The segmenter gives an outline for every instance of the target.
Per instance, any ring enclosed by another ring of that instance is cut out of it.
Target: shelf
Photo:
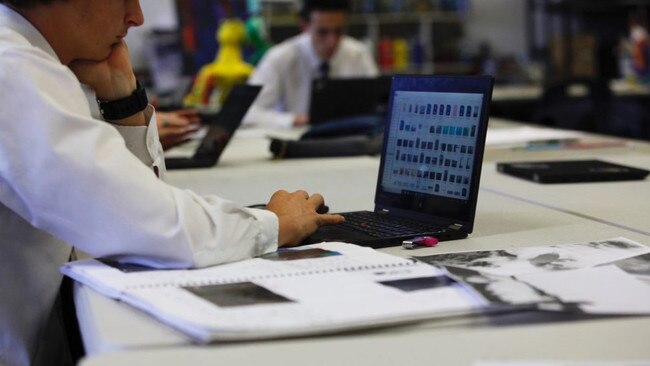
[[[619,0],[615,1],[611,0],[564,0],[546,5],[547,11],[561,13],[608,13],[615,9],[634,8],[640,6],[650,6],[650,0]]]
[[[420,65],[410,65],[405,69],[401,70],[391,69],[381,69],[381,75],[406,74],[434,74],[457,75],[463,75],[468,74],[471,70],[471,65],[463,62],[439,62],[427,62]]]
[[[450,11],[435,11],[437,12],[410,13],[389,13],[367,14],[351,14],[348,24],[353,26],[358,25],[365,25],[370,23],[391,24],[418,23],[422,22],[439,23],[457,23],[462,21],[462,16],[456,12]],[[300,23],[300,18],[296,15],[272,15],[267,21],[268,26],[273,27],[298,27]]]
[[[456,23],[461,21],[462,17],[456,12],[445,12],[439,11],[437,12],[409,13],[390,13],[368,14],[353,14],[350,18],[350,24],[365,24],[369,22],[376,22],[390,24],[413,23],[425,22],[444,23]]]

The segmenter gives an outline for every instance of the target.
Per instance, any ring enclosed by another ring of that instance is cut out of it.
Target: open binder
[[[427,264],[382,253],[369,248],[343,243],[321,243],[297,248],[285,249],[260,257],[238,262],[200,269],[178,270],[159,270],[102,259],[91,259],[68,263],[61,268],[63,273],[105,295],[129,304],[184,332],[195,340],[200,342],[260,339],[309,335],[388,325],[438,317],[464,314],[487,310],[491,305],[475,291],[448,276],[444,270]]]

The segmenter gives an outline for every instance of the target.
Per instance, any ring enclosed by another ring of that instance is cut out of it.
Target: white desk
[[[536,325],[521,325],[534,319],[525,319],[525,314],[517,314],[521,318],[511,317],[513,325],[491,324],[455,325],[453,320],[437,324],[426,323],[376,332],[301,339],[224,345],[172,347],[102,355],[84,360],[83,366],[132,365],[260,365],[271,366],[304,365],[371,366],[420,365],[471,366],[475,360],[547,359],[568,360],[634,360],[650,358],[647,341],[650,336],[650,322],[649,318],[608,319],[572,322],[549,322]]]
[[[468,239],[452,242],[444,242],[434,249],[422,249],[415,251],[407,251],[398,247],[388,248],[383,251],[398,255],[420,255],[456,251],[568,243],[622,236],[650,245],[650,238],[578,217],[484,191],[480,195],[475,232]],[[81,286],[76,293],[75,298],[88,354],[94,355],[112,352],[185,345],[190,347],[190,340],[182,334],[171,329],[130,306],[111,300]],[[432,321],[418,325],[380,331],[359,332],[356,336],[342,336],[347,340],[355,339],[372,344],[372,340],[381,340],[375,348],[382,349],[389,344],[388,340],[397,337],[402,342],[423,345],[429,338],[429,329],[435,329],[436,334],[430,335],[439,342],[447,332],[460,333],[475,326],[475,321],[486,322],[485,318],[478,317],[452,321]],[[589,334],[583,327],[590,322],[581,322],[556,325],[572,334],[584,331]],[[635,354],[636,345],[622,342],[620,352],[612,353],[618,355]],[[543,324],[517,328],[523,333],[534,332],[549,325]],[[292,340],[280,342],[299,346],[305,342],[312,343],[317,347],[317,340]],[[650,333],[650,318],[634,318],[647,326]],[[215,346],[219,350],[226,350],[233,345]],[[251,347],[268,342],[255,342],[246,347]],[[490,332],[490,327],[476,331],[481,332]],[[506,339],[512,330],[503,333]],[[333,362],[323,364],[333,364],[338,360],[327,358]],[[446,344],[444,348],[450,348],[453,344]],[[411,333],[411,328],[419,331]],[[378,363],[388,365],[392,363]],[[523,340],[521,346],[526,344]]]
[[[482,172],[482,189],[552,208],[559,211],[570,213],[615,226],[632,230],[650,236],[650,178],[642,181],[585,183],[586,184],[539,184],[498,173],[496,169],[496,162],[511,161],[558,160],[575,159],[598,159],[635,167],[650,170],[650,143],[637,141],[627,141],[625,146],[599,149],[553,150],[530,151],[510,148],[487,149]],[[585,141],[626,141],[620,138],[605,138],[597,135],[585,134]],[[496,128],[507,128],[508,124],[498,120],[493,124]]]
[[[518,314],[492,318],[476,317],[432,321],[399,327],[324,337],[204,346],[192,345],[186,337],[130,307],[102,296],[83,286],[78,286],[75,297],[81,327],[89,357],[83,365],[135,364],[170,365],[180,364],[205,365],[217,363],[281,365],[292,364],[319,364],[392,365],[405,362],[416,365],[469,365],[476,359],[520,358],[595,359],[649,359],[650,317],[642,317],[536,324]],[[609,204],[611,215],[595,221],[586,198],[576,198],[576,209],[587,213],[565,212],[563,204],[570,208],[572,203],[564,201],[581,193],[580,185],[556,201],[546,201],[550,189],[558,196],[567,192],[560,187],[539,186],[495,173],[493,161],[504,157],[521,158],[521,152],[501,149],[487,152],[474,233],[466,240],[441,243],[437,248],[408,251],[395,247],[383,250],[398,255],[423,255],[445,252],[568,243],[622,236],[650,245],[650,237],[639,230],[627,230],[603,221],[627,220],[634,212],[616,203]],[[169,180],[177,185],[194,189],[203,194],[213,193],[248,204],[265,202],[274,189],[306,189],[323,193],[334,212],[372,208],[378,164],[377,157],[269,161],[268,142],[254,138],[240,138],[228,147],[218,167],[213,169],[170,173]],[[605,150],[599,153],[641,164],[649,163],[650,155],[626,148]],[[628,185],[623,202],[632,200],[636,190],[645,193],[648,181]],[[513,322],[518,324],[494,328],[490,321]],[[613,195],[617,191],[595,187],[590,196],[603,191]],[[556,151],[527,155],[533,158],[561,153]],[[528,192],[540,202],[524,201]],[[507,197],[503,192],[510,192],[514,197]],[[581,150],[581,154],[597,154]],[[635,224],[642,228],[643,220]],[[555,204],[558,209],[546,207]]]

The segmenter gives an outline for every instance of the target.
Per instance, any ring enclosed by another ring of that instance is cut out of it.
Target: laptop
[[[395,245],[418,236],[432,236],[440,241],[466,238],[473,229],[493,83],[493,78],[489,76],[393,76],[374,204],[374,211],[362,211],[342,213],[346,220],[343,224],[322,227],[304,242],[311,243],[326,241],[343,241],[376,248]]]
[[[243,118],[261,90],[261,86],[243,85],[235,85],[226,98],[220,111],[216,114],[207,118],[208,128],[207,132],[194,153],[191,157],[169,157],[165,159],[165,162],[167,170],[178,169],[201,168],[214,166],[237,128],[241,125]]]
[[[614,181],[639,180],[645,179],[650,172],[646,170],[631,167],[598,160],[569,160],[565,161],[546,161],[497,163],[497,170],[506,174],[540,183],[550,184],[553,183],[568,183],[591,182]]]
[[[385,78],[354,78],[336,79],[314,80],[312,84],[309,113],[310,124],[318,124],[348,117],[381,113],[381,102],[383,97],[388,94],[390,83]]]

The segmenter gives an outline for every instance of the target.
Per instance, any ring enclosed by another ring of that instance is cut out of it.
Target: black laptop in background
[[[318,124],[343,118],[384,113],[390,88],[390,77],[383,76],[376,78],[350,78],[336,79],[314,80],[312,84],[309,113],[310,125]]]
[[[235,131],[241,124],[245,115],[259,93],[262,87],[242,84],[234,86],[227,96],[219,113],[209,117],[207,122],[208,126],[207,132],[192,157],[171,157],[165,158],[165,163],[168,170],[178,169],[201,168],[210,167],[216,164],[222,153]]]
[[[403,241],[418,236],[433,236],[442,241],[466,238],[473,229],[492,90],[494,78],[487,76],[393,76],[379,172],[375,194],[375,211],[362,211],[342,213],[346,220],[343,224],[322,227],[304,242],[311,243],[326,241],[343,241],[377,248],[399,244]]]
[[[616,164],[599,160],[563,160],[561,161],[540,161],[518,162],[507,162],[497,163],[497,170],[502,173],[539,183],[547,184],[564,183],[604,182],[613,181],[643,180],[650,174],[647,170]]]

